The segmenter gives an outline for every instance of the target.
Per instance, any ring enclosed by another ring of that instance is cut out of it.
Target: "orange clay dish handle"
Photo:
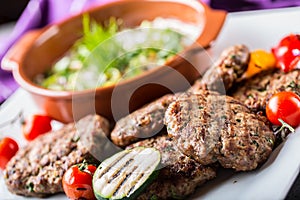
[[[3,70],[10,71],[14,70],[14,68],[18,67],[18,63],[23,60],[25,55],[27,52],[31,47],[38,36],[42,33],[42,29],[37,29],[39,30],[33,30],[29,31],[26,33],[18,40],[16,42],[8,51],[3,58],[1,63],[1,67]]]
[[[216,10],[212,9],[208,6],[204,4],[203,5],[206,12],[206,21],[201,35],[197,41],[198,45],[200,45],[205,48],[209,47],[212,41],[214,41],[217,37],[223,25],[226,18],[227,12],[222,10]]]

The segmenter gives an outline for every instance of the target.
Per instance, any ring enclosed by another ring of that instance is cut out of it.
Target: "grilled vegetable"
[[[63,177],[62,183],[63,187],[65,193],[69,199],[87,199],[91,200],[95,199],[95,198],[92,187],[92,179],[93,175],[96,170],[96,166],[83,162],[83,163],[76,165],[73,166],[66,171]]]
[[[273,54],[263,50],[256,50],[252,52],[251,51],[250,60],[250,61],[246,72],[244,73],[243,78],[249,78],[261,72],[261,71],[270,69],[274,67],[275,67],[276,62],[275,58]]]
[[[143,190],[149,184],[154,180],[158,173],[157,166],[158,168],[161,158],[160,153],[156,149],[152,148],[137,147],[130,150],[125,150],[118,153],[102,162],[100,166],[97,169],[93,177],[93,187],[95,195],[97,199],[133,199],[137,197]]]
[[[277,62],[277,67],[278,67],[285,72],[288,72],[294,69],[299,68],[300,68],[300,35],[298,34],[291,34],[287,36],[286,36],[280,40],[279,44],[275,47],[272,48],[272,52],[276,58]]]

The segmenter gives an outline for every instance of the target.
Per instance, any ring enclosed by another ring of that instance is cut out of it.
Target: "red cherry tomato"
[[[4,138],[0,140],[0,167],[3,171],[5,169],[6,165],[13,156],[15,155],[19,148],[17,142],[11,138],[7,137],[4,137]]]
[[[272,52],[276,58],[277,66],[285,72],[291,71],[291,70],[296,68],[300,68],[300,35],[298,34],[290,34],[282,39],[276,47],[272,48]]]
[[[281,125],[280,121],[278,119],[282,120],[288,124],[293,127],[296,127],[300,125],[300,97],[294,93],[292,92],[279,92],[271,97],[267,104],[266,109],[266,114],[271,123],[275,125]]]
[[[40,135],[50,131],[52,130],[51,122],[52,118],[48,116],[44,115],[35,114],[26,119],[25,120],[22,126],[22,129],[24,137],[29,141],[33,140],[34,139]]]
[[[92,184],[92,180],[94,172],[96,171],[96,167],[92,165],[84,163],[81,164],[73,166],[66,171],[63,177],[63,178],[62,182],[64,191],[68,198],[73,199],[96,199],[94,195]]]

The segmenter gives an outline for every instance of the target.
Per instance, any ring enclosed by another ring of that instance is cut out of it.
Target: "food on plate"
[[[119,146],[124,147],[132,143],[142,139],[151,137],[157,134],[162,130],[164,126],[163,124],[164,114],[169,104],[174,101],[179,94],[174,95],[172,94],[168,94],[164,96],[147,105],[124,117],[117,121],[115,126],[111,133],[111,139],[115,144]]]
[[[41,74],[36,77],[36,82],[46,88],[54,90],[78,90],[91,89],[102,86],[112,85],[122,80],[127,79],[140,74],[143,72],[164,64],[175,55],[182,50],[194,40],[188,39],[186,31],[191,29],[189,35],[194,31],[195,27],[175,19],[157,18],[152,21],[143,21],[140,26],[133,28],[122,28],[122,23],[121,19],[112,18],[103,26],[90,19],[88,15],[84,15],[83,20],[83,35],[66,54],[57,62],[53,66],[50,71],[45,74]],[[168,26],[168,24],[176,24],[176,28]],[[186,27],[191,26],[191,28]]]
[[[250,53],[250,60],[246,72],[243,74],[242,79],[246,79],[251,77],[261,72],[262,71],[268,70],[274,68],[276,64],[276,60],[273,54],[264,50],[255,50]]]
[[[246,80],[237,87],[232,91],[231,91],[230,95],[247,105],[251,109],[257,111],[265,111],[266,105],[271,96],[279,92],[284,91],[291,91],[299,95],[300,95],[300,69],[295,69],[297,70],[290,71],[286,73],[279,70],[270,70],[264,71],[251,78]]]
[[[176,101],[170,104],[165,114],[165,123],[167,127],[168,135],[173,138],[176,145],[180,151],[204,165],[211,164],[218,162],[225,168],[232,168],[238,171],[252,170],[265,161],[271,153],[275,140],[275,138],[266,118],[250,111],[246,106],[239,101],[227,96],[216,94],[202,95],[204,94],[186,94],[177,99]]]
[[[109,125],[107,120],[102,117],[90,115],[82,119],[76,123],[72,123],[64,126],[62,129],[43,135],[28,143],[25,147],[20,149],[17,153],[8,163],[4,172],[4,179],[9,191],[16,194],[27,196],[43,197],[59,192],[63,192],[62,183],[62,179],[65,172],[72,166],[82,162],[85,160],[89,163],[95,164],[99,163],[99,158],[105,149],[103,149],[106,143],[106,137],[109,132]]]
[[[30,141],[43,134],[48,132],[52,130],[52,126],[51,124],[52,118],[46,115],[38,114],[33,114],[25,119],[22,123],[22,127],[23,135],[24,136],[26,140]]]
[[[9,137],[4,137],[0,139],[0,169],[3,170],[4,170],[7,164],[12,157],[16,154],[19,149],[18,143],[13,139]]]
[[[96,171],[93,177],[93,184],[94,192],[98,200],[99,199],[135,199],[156,177],[158,173],[157,169],[159,166],[161,158],[160,152],[153,148],[136,147],[129,150],[124,150],[103,161],[99,166]]]
[[[86,199],[91,200],[96,199],[93,190],[92,184],[92,180],[95,170],[96,172],[97,167],[94,165],[89,164],[84,161],[82,163],[75,165],[71,167],[64,173],[62,181],[63,188],[66,195],[69,199],[73,200],[82,199]]]
[[[89,163],[99,165],[93,176],[92,185],[95,197],[99,199],[121,199],[126,198],[149,199],[164,199],[185,198],[207,181],[214,178],[219,167],[228,168],[238,171],[246,171],[253,170],[260,166],[267,160],[278,141],[276,136],[272,129],[272,123],[276,124],[265,110],[266,106],[274,111],[273,117],[297,128],[299,121],[292,123],[300,118],[298,112],[300,104],[290,104],[293,96],[281,95],[283,91],[293,92],[299,102],[300,86],[300,70],[296,69],[286,72],[273,67],[274,63],[274,57],[266,51],[260,50],[250,52],[246,45],[235,45],[223,51],[221,56],[208,72],[185,92],[166,95],[148,104],[117,121],[114,127],[110,127],[107,120],[97,115],[85,117],[76,123],[66,125],[60,130],[51,132],[40,136],[19,151],[8,163],[4,175],[6,184],[11,192],[27,196],[43,197],[59,192],[63,192],[63,186],[71,178],[63,179],[68,176],[67,170],[77,170],[78,174],[84,171],[80,171],[84,159]],[[66,195],[70,198],[80,198],[84,194],[71,191],[87,191],[91,194],[90,183],[87,187],[75,185],[64,188]],[[283,105],[285,112],[295,114],[295,118],[284,118],[282,114],[273,109],[273,100],[280,97],[288,98],[289,103],[276,104],[275,109]],[[232,96],[225,96],[225,92]],[[138,169],[150,169],[144,171]],[[90,174],[86,174],[90,180]],[[126,149],[120,152],[121,148]]]
[[[137,142],[127,147],[130,149],[136,147],[149,147],[157,149],[161,155],[161,168],[157,177],[138,198],[139,200],[148,199],[181,199],[193,193],[197,187],[203,184],[212,178],[216,177],[216,166],[205,166],[200,164],[193,159],[181,153],[177,148],[172,139],[165,135],[150,138]]]
[[[270,122],[275,125],[282,125],[282,124],[281,120],[291,126],[295,128],[299,126],[300,124],[300,97],[296,94],[292,92],[288,91],[282,91],[284,92],[279,92],[275,94],[271,97],[267,103],[266,108],[266,114]]]
[[[206,89],[219,92],[220,93],[224,93],[231,88],[233,84],[237,82],[237,81],[243,74],[247,69],[249,61],[250,56],[250,52],[248,48],[244,45],[235,45],[226,49],[222,52],[220,57],[207,71],[203,76],[203,77],[196,81],[189,91],[194,93],[198,90]]]
[[[291,33],[290,35],[284,37],[279,41],[278,45],[272,48],[272,52],[276,58],[276,62],[278,68],[279,67],[282,71],[287,72],[288,72],[294,69],[300,69],[300,35]]]
[[[164,128],[163,121],[165,111],[170,103],[176,99],[181,94],[179,93],[175,95],[166,95],[136,111],[124,117],[117,122],[111,134],[112,141],[117,145],[123,147],[141,139],[156,135]],[[195,93],[199,92],[209,93],[209,89],[213,88],[213,89],[218,91],[224,89],[224,84],[226,89],[229,89],[247,68],[247,63],[249,59],[249,49],[244,45],[237,45],[228,48],[223,51],[221,57],[207,74],[206,72],[203,77],[196,81],[192,87],[187,91]],[[221,80],[226,80],[223,84],[221,87]]]

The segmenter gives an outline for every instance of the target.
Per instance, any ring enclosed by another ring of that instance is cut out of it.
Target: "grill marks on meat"
[[[149,199],[152,197],[158,199],[173,199],[182,198],[193,193],[195,191],[196,187],[213,178],[216,176],[216,172],[214,168],[209,166],[205,166],[200,164],[193,159],[181,153],[177,148],[171,138],[165,135],[140,141],[128,147],[129,148],[140,146],[147,147],[153,147],[160,151],[162,158],[161,165],[162,163],[162,168],[158,177],[144,192],[138,199]]]
[[[246,70],[248,66],[250,55],[249,49],[244,45],[236,45],[230,47],[226,49],[222,52],[220,57],[213,66],[209,68],[202,78],[198,79],[194,84],[189,90],[190,92],[195,93],[199,90],[205,89],[219,92],[224,95],[227,90],[231,88],[235,82],[239,79]]]
[[[206,165],[218,162],[225,168],[232,168],[238,171],[243,171],[255,169],[258,165],[266,160],[272,151],[275,139],[273,133],[270,129],[265,117],[254,114],[244,105],[238,101],[228,96],[213,94],[206,95],[200,94],[187,94],[169,105],[165,115],[165,122],[169,135],[174,138],[176,145],[185,155],[190,156],[202,164]]]
[[[132,113],[121,119],[116,123],[115,127],[111,133],[111,139],[113,143],[119,146],[124,147],[137,141],[142,139],[151,137],[155,135],[161,131],[164,126],[163,121],[165,112],[169,104],[174,101],[179,94],[174,95],[172,94],[168,94],[147,105],[142,108],[137,110]]]
[[[99,163],[99,152],[103,151],[101,144],[103,143],[109,132],[109,125],[107,120],[99,116],[94,116],[90,115],[82,119],[76,123],[69,124],[65,126],[60,130],[51,132],[41,136],[36,139],[23,148],[19,150],[15,156],[9,162],[4,173],[5,182],[9,190],[13,193],[26,196],[44,197],[54,193],[63,192],[62,183],[62,178],[64,173],[68,168],[85,160],[90,163]]]
[[[271,98],[273,94],[283,91],[292,91],[299,95],[300,95],[300,70],[296,70],[286,73],[279,70],[276,71],[272,70],[263,72],[252,78],[247,80],[232,93],[232,96],[237,99],[244,103],[251,109],[255,111],[265,110],[266,105],[267,101]]]
[[[159,179],[155,180],[138,199],[145,199],[154,198],[159,199],[182,198],[192,193],[200,185],[216,176],[216,168],[211,166],[219,163],[226,168],[232,168],[238,171],[252,170],[267,159],[272,150],[275,138],[268,125],[267,119],[251,112],[242,102],[255,110],[259,110],[265,107],[265,103],[274,92],[290,90],[300,94],[299,70],[286,74],[279,72],[267,72],[245,82],[243,86],[233,93],[233,98],[219,94],[229,90],[240,78],[247,68],[250,55],[248,48],[243,45],[236,45],[225,50],[217,62],[189,89],[187,94],[166,95],[123,118],[118,121],[110,136],[114,144],[123,147],[135,143],[127,148],[138,146],[153,147],[159,150],[162,156],[162,168],[160,172]],[[41,136],[19,151],[15,157],[8,163],[4,176],[9,190],[14,193],[29,196],[43,197],[63,191],[61,182],[64,172],[71,166],[86,160],[91,163],[96,163],[113,154],[117,150],[108,145],[109,123],[104,118],[97,116],[88,116],[77,123],[67,125],[61,130]],[[169,137],[163,133],[164,121],[167,126]]]
[[[114,144],[123,147],[144,138],[148,138],[155,135],[161,131],[164,127],[163,122],[164,114],[169,104],[174,101],[179,94],[174,95],[167,95],[149,104],[127,116],[119,120],[116,124],[114,129],[111,134],[111,138]],[[204,75],[202,79],[197,80],[193,86],[187,91],[194,93],[202,92],[203,89],[210,91],[214,91],[223,93],[230,88],[241,76],[246,70],[248,65],[250,54],[248,48],[244,45],[235,45],[223,51],[219,59]]]

